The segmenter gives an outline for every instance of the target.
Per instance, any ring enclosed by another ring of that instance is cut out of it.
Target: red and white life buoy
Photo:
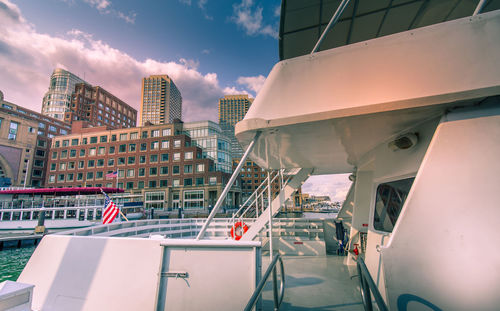
[[[237,221],[232,227],[230,232],[231,236],[234,240],[240,240],[244,233],[245,233],[248,231],[248,227],[244,222],[240,221]]]

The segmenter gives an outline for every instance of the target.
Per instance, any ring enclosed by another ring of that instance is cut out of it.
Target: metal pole
[[[24,190],[26,187],[26,183],[27,177],[29,170],[29,158],[27,161],[26,167],[26,171],[24,179],[23,188]]]
[[[481,12],[483,8],[486,3],[486,0],[480,0],[472,16],[474,16],[481,13]]]
[[[272,203],[271,198],[272,200],[271,191],[271,182],[270,173],[268,170],[267,174],[268,184],[268,203],[269,209],[268,207],[269,213],[269,237],[270,255],[270,259],[272,262],[273,256],[273,252],[272,233]]]
[[[316,53],[329,30],[335,25],[349,2],[349,0],[343,0],[332,17],[329,23],[318,40],[316,44],[310,54]]]
[[[238,176],[240,172],[244,162],[245,162],[255,143],[260,136],[260,132],[257,132],[255,136],[247,148],[244,154],[235,170],[222,193],[219,197],[215,205],[207,219],[196,238],[197,241],[202,238],[208,227],[210,223],[215,216],[218,210],[223,202],[234,182]]]

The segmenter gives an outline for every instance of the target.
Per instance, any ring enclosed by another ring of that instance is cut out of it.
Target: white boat
[[[262,233],[268,223],[272,230],[272,216],[311,174],[352,173],[353,185],[338,216],[350,229],[350,251],[345,261],[327,260],[319,264],[298,264],[302,273],[293,274],[298,286],[286,300],[288,310],[301,307],[359,309],[360,305],[347,301],[331,302],[348,295],[351,280],[342,272],[354,265],[358,265],[365,308],[370,310],[373,295],[380,310],[495,310],[500,304],[500,252],[493,246],[499,243],[500,161],[500,18],[499,1],[360,1],[343,1],[337,8],[327,1],[283,1],[280,37],[281,61],[274,67],[243,121],[236,125],[236,136],[247,150],[202,229],[183,224],[175,230],[200,230],[195,239],[145,239],[138,236],[171,230],[171,224],[144,221],[140,228],[126,228],[124,224],[104,226],[85,232],[45,236],[19,278],[20,283],[34,284],[32,307],[43,310],[143,310],[233,310],[250,309],[258,299],[261,280],[266,280],[271,270],[261,273],[261,247],[267,243],[272,253],[277,241],[295,249],[309,245],[295,238],[278,240]],[[235,215],[230,226],[235,240],[204,240],[206,230],[219,230],[212,221],[248,154],[261,167],[280,171],[280,194],[273,198],[269,183],[250,197]],[[323,50],[318,52],[314,46],[324,28]],[[322,289],[315,292],[303,285],[312,285],[318,280]],[[280,297],[273,285],[275,306],[279,309]],[[318,299],[334,283],[336,288]],[[119,238],[132,232],[137,237]]]
[[[104,199],[101,193],[102,188],[86,187],[84,188],[49,188],[27,189],[4,189],[0,190],[0,233],[17,232],[27,232],[32,233],[35,228],[39,223],[40,213],[45,212],[44,223],[44,227],[51,232],[76,228],[81,228],[99,224],[101,221],[102,212],[104,205]],[[123,190],[114,188],[103,188],[108,193],[123,192]],[[138,220],[142,214],[136,216]],[[136,207],[131,207],[134,212]],[[128,207],[127,211],[131,211]]]

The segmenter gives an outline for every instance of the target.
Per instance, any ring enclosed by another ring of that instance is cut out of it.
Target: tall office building
[[[250,98],[245,94],[241,95],[226,95],[219,100],[219,123],[222,125],[229,125],[234,126],[238,122],[242,120],[253,102],[254,98]]]
[[[64,120],[65,113],[71,110],[72,93],[74,92],[75,86],[78,83],[86,83],[84,80],[70,72],[60,68],[56,68],[51,75],[49,88],[43,97],[42,108],[42,114],[60,120]]]
[[[141,125],[145,125],[148,121],[154,124],[167,124],[172,123],[174,119],[182,120],[182,97],[180,92],[172,80],[168,75],[152,75],[142,79],[141,112]]]
[[[244,153],[241,147],[234,134],[234,128],[235,124],[243,119],[245,115],[252,103],[254,99],[249,97],[245,94],[241,95],[225,95],[224,98],[219,99],[219,123],[224,135],[231,139],[231,147],[233,155],[233,158],[241,158]]]

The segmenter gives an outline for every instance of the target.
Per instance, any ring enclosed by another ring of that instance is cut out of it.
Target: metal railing
[[[371,295],[372,292],[377,305],[379,311],[388,311],[388,308],[370,274],[363,259],[360,257],[358,257],[357,262],[357,268],[360,279],[360,290],[364,307],[368,311],[372,311],[373,309]]]
[[[262,292],[264,286],[271,273],[273,274],[273,290],[274,310],[279,310],[284,297],[285,285],[285,277],[283,261],[280,255],[276,254],[265,273],[263,277],[260,281],[246,306],[244,310],[247,311],[251,311],[254,307],[258,300]],[[281,276],[280,289],[278,293],[278,289],[276,266],[278,260],[280,263],[280,270]]]

